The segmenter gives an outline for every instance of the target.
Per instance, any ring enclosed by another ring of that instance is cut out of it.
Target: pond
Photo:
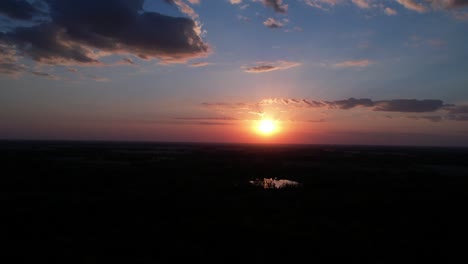
[[[301,184],[298,182],[285,179],[268,178],[264,178],[262,179],[258,179],[250,181],[250,184],[267,189],[277,189],[295,187],[299,187]]]

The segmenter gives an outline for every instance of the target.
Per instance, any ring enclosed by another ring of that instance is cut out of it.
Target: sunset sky
[[[0,0],[0,139],[45,139],[260,143],[426,145],[468,146],[468,0],[139,0]],[[262,120],[270,120],[275,127],[273,133],[261,133]]]

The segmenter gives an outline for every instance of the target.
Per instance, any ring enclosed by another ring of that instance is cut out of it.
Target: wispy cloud
[[[97,82],[110,82],[111,80],[107,78],[95,76],[96,75],[88,75],[87,77],[92,80],[96,81]]]
[[[45,72],[34,71],[31,71],[30,73],[35,76],[41,77],[53,80],[57,80],[60,79],[56,76]]]
[[[324,10],[326,11],[330,7],[332,7],[336,5],[341,1],[339,0],[304,0],[305,4],[312,7]],[[326,5],[328,8],[323,7]]]
[[[440,122],[444,119],[443,118],[442,116],[408,116],[408,118],[415,120],[424,120],[432,122]]]
[[[229,0],[230,3],[234,5],[237,4],[241,4],[242,2],[242,0]]]
[[[371,8],[370,7],[370,1],[368,0],[352,0],[353,3],[360,8],[365,9]]]
[[[180,120],[214,120],[221,121],[219,120],[226,121],[231,121],[238,120],[238,119],[230,117],[178,117],[173,119]]]
[[[302,64],[298,62],[288,61],[278,61],[276,62],[257,62],[256,65],[252,66],[243,66],[244,71],[248,73],[261,73],[274,71],[279,70],[284,70],[300,66]]]
[[[341,68],[351,68],[355,67],[362,68],[367,67],[375,63],[375,62],[372,61],[367,59],[363,59],[359,60],[352,60],[344,61],[333,64],[334,67]]]
[[[188,66],[193,67],[205,67],[213,64],[214,63],[206,62],[194,62],[196,63],[192,63]]]
[[[389,16],[393,16],[398,14],[399,13],[395,10],[391,8],[387,7],[384,9],[385,14]]]
[[[421,13],[427,12],[428,10],[429,9],[425,6],[413,0],[396,0],[399,4],[403,5],[405,8]]]
[[[457,11],[453,13],[453,15],[457,20],[464,21],[468,21],[468,13],[466,10],[465,12],[461,11]]]
[[[280,21],[270,17],[262,23],[267,27],[272,28],[280,28],[284,26],[287,21],[287,20]]]

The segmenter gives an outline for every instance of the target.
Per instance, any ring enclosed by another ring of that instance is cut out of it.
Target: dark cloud
[[[328,105],[332,107],[335,106],[334,108],[345,109],[349,109],[357,107],[371,107],[375,105],[375,103],[370,99],[360,99],[350,98],[346,100],[342,100],[331,102],[329,102]]]
[[[58,63],[71,62],[87,64],[97,64],[98,60],[92,58],[88,49],[78,44],[67,41],[68,37],[65,29],[50,23],[28,27],[21,27],[12,32],[7,33],[0,35],[0,41],[15,47],[23,54],[29,56],[36,61],[48,63]]]
[[[449,114],[463,114],[467,113],[468,115],[468,105],[461,105],[457,106],[453,105],[454,106],[449,106],[445,108],[447,110]]]
[[[463,7],[468,5],[468,0],[432,0],[433,5],[437,7],[453,8],[458,8]]]
[[[373,110],[376,111],[399,112],[431,112],[436,111],[440,109],[444,106],[443,101],[439,100],[427,100],[405,99],[394,99],[396,100],[379,101],[375,102],[375,106]]]
[[[282,99],[275,98],[271,99],[265,99],[260,102],[265,105],[272,104],[278,104],[289,105],[299,107],[318,108],[341,109],[351,109],[357,107],[367,107],[372,108],[373,111],[402,112],[431,112],[436,111],[444,107],[443,101],[439,100],[427,100],[405,99],[400,99],[376,101],[366,98],[357,99],[355,98],[351,98],[343,100],[331,101],[320,101],[305,99]]]
[[[261,65],[257,66],[251,67],[245,69],[246,72],[254,73],[263,72],[267,72],[277,70],[277,67],[270,65]]]
[[[288,5],[286,4],[283,5],[282,0],[262,0],[262,2],[265,6],[273,8],[277,13],[286,13],[288,9]]]
[[[30,20],[34,17],[42,14],[42,12],[34,6],[25,0],[0,0],[0,15],[4,15],[14,19],[25,20]]]
[[[189,59],[207,56],[209,49],[200,37],[201,31],[196,22],[190,18],[180,17],[173,17],[154,12],[147,12],[143,10],[144,0],[135,0],[131,1],[123,0],[82,0],[78,1],[70,0],[45,0],[49,7],[51,21],[28,27],[18,27],[11,31],[0,34],[0,43],[5,43],[16,48],[21,53],[29,56],[38,62],[54,64],[99,64],[99,58],[109,54],[130,54],[145,59],[159,59],[168,62],[184,62]]]

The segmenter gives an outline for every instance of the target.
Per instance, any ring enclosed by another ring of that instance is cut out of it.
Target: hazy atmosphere
[[[117,0],[0,0],[0,139],[45,139],[210,142],[419,145],[468,146],[468,0],[386,0],[137,0],[133,1]]]

